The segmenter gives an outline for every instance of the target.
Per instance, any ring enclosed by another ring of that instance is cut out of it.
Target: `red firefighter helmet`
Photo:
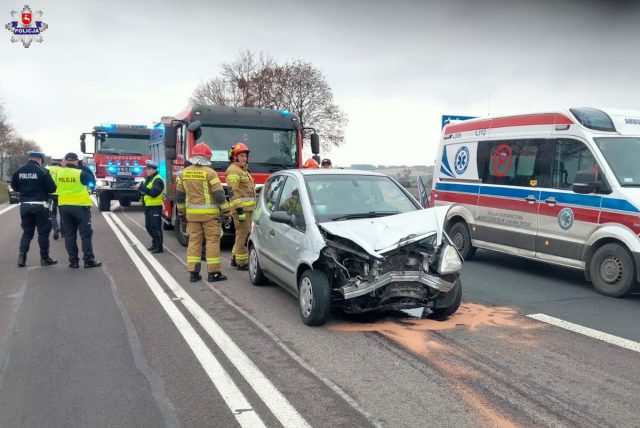
[[[306,160],[303,165],[303,168],[318,168],[319,166],[318,162],[314,159],[312,158],[310,158]]]
[[[209,159],[211,158],[212,154],[211,148],[205,143],[201,142],[193,146],[192,155],[195,156],[201,156],[205,157]]]
[[[236,161],[237,159],[237,155],[241,153],[247,153],[247,157],[249,155],[250,151],[250,149],[243,143],[237,143],[231,147],[228,152],[228,156],[230,161]]]

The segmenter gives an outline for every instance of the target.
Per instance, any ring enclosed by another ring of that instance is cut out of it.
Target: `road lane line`
[[[206,285],[209,289],[253,323],[258,328],[273,340],[280,348],[302,367],[322,382],[326,386],[344,400],[371,423],[374,428],[382,428],[383,424],[361,406],[356,399],[352,397],[334,382],[306,361],[278,337],[278,336],[259,320],[237,304],[225,294],[207,281]],[[169,253],[180,263],[186,267],[187,265],[186,261],[175,252],[165,245],[165,251]],[[146,232],[146,229],[135,219],[125,212],[121,213],[126,217],[141,230]]]
[[[159,302],[187,343],[241,426],[249,428],[254,427],[265,427],[264,423],[237,386],[190,323],[171,300],[162,287],[155,278],[152,273],[135,251],[115,224],[111,213],[105,211],[103,215],[107,223],[113,231],[132,261]]]
[[[579,325],[543,314],[531,314],[526,316],[564,329],[590,337],[599,340],[627,349],[637,352],[640,352],[640,343],[634,341],[609,334],[604,332]]]
[[[20,205],[18,204],[12,204],[7,207],[1,210],[0,211],[0,215],[1,215],[18,206]]]
[[[228,358],[284,427],[298,428],[311,427],[306,421],[289,402],[286,398],[235,343],[219,325],[179,284],[173,277],[159,262],[156,258],[146,251],[144,246],[122,221],[115,215],[110,216],[124,232],[132,243],[139,248],[142,255],[160,276],[169,288],[206,331],[220,349]]]

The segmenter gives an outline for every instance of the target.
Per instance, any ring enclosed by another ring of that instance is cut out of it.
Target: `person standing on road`
[[[53,239],[57,241],[60,235],[65,236],[61,229],[60,224],[58,220],[58,197],[57,192],[51,193],[50,217],[53,230]],[[52,163],[45,167],[49,172],[54,182],[57,182],[57,176],[58,172],[62,169],[62,158],[52,158]]]
[[[145,207],[145,227],[152,240],[152,244],[147,249],[153,253],[163,253],[162,210],[164,187],[164,183],[158,172],[158,163],[149,160],[146,163],[145,173],[146,177],[145,181],[141,183],[138,189],[143,196],[143,203]]]
[[[226,177],[232,214],[235,230],[235,241],[232,253],[232,260],[231,265],[236,266],[238,270],[248,270],[248,258],[247,241],[252,222],[252,214],[255,207],[256,194],[255,187],[252,177],[248,169],[249,148],[244,143],[237,143],[229,149],[228,155],[231,163],[226,171]]]
[[[92,203],[88,189],[94,185],[94,176],[90,171],[82,169],[79,165],[79,159],[76,153],[66,153],[64,158],[65,166],[57,173],[58,199],[63,227],[65,234],[65,245],[69,258],[69,268],[79,268],[79,261],[77,241],[78,231],[80,235],[83,254],[84,268],[91,268],[100,266],[101,262],[95,261],[92,245],[91,207]]]
[[[312,157],[313,158],[309,158],[304,162],[303,166],[303,169],[310,169],[319,168],[319,163]]]
[[[220,243],[221,233],[220,211],[225,217],[230,215],[229,205],[225,196],[224,190],[216,172],[211,167],[211,149],[206,143],[202,142],[195,145],[192,152],[191,165],[183,170],[176,183],[177,197],[177,206],[181,220],[187,222],[187,233],[189,237],[187,253],[187,267],[190,274],[190,282],[198,282],[201,278],[198,267],[201,262],[203,237],[206,242],[206,260],[209,282],[222,281],[228,278],[221,273]]]
[[[28,162],[13,173],[11,180],[11,186],[15,191],[20,192],[20,209],[21,225],[23,232],[19,246],[18,267],[25,267],[27,254],[36,229],[38,233],[38,242],[40,249],[41,266],[52,265],[58,263],[49,256],[49,234],[51,230],[48,207],[49,195],[56,192],[56,184],[47,170],[41,167],[44,161],[44,154],[36,151],[27,152]]]

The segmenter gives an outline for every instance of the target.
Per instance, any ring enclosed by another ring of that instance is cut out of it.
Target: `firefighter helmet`
[[[247,157],[249,155],[250,151],[250,149],[243,143],[237,143],[231,147],[228,152],[228,156],[230,161],[236,161],[237,159],[237,155],[241,153],[247,153]]]
[[[314,159],[312,158],[310,158],[306,160],[303,165],[303,168],[318,168],[319,166],[318,162]]]
[[[194,156],[201,156],[205,157],[209,159],[211,158],[212,154],[211,148],[205,143],[204,142],[200,142],[193,147],[192,154]]]

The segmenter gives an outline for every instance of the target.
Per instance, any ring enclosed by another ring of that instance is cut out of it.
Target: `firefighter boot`
[[[227,277],[220,272],[209,272],[208,275],[208,282],[217,282],[227,280]]]
[[[201,274],[200,276],[199,272],[190,272],[190,282],[196,282],[202,279]]]

